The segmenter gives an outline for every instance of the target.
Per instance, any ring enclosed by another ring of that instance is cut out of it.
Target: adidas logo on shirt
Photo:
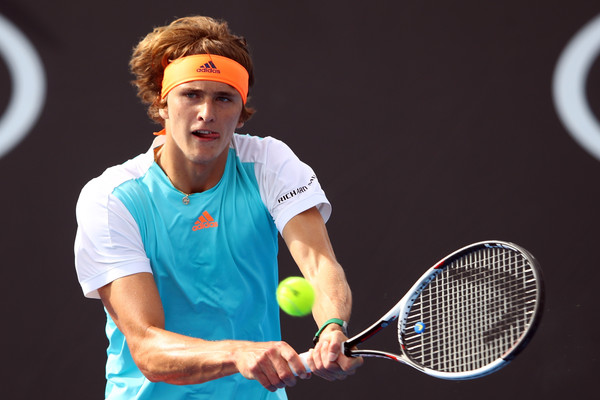
[[[220,74],[221,72],[211,60],[203,65],[197,68],[196,72],[213,73]]]
[[[201,229],[217,227],[218,226],[218,222],[216,222],[212,216],[207,212],[209,211],[204,211],[202,214],[195,223],[192,229],[195,231],[201,230]]]

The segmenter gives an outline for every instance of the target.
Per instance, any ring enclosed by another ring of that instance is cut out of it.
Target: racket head
[[[506,365],[524,348],[533,335],[539,323],[543,308],[544,291],[542,274],[537,261],[528,251],[512,243],[500,241],[484,241],[467,246],[449,255],[427,271],[408,293],[398,320],[398,336],[402,352],[402,361],[430,375],[444,379],[458,380],[473,379],[492,373]]]

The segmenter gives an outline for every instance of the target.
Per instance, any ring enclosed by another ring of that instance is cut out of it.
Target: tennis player
[[[107,313],[106,399],[285,399],[284,387],[297,384],[292,368],[304,379],[310,377],[295,350],[281,340],[279,310],[276,303],[278,234],[282,236],[302,274],[315,286],[316,298],[313,313],[318,330],[318,341],[307,362],[314,373],[328,380],[343,379],[354,372],[363,360],[344,356],[340,346],[347,337],[344,330],[351,313],[351,293],[342,268],[336,260],[325,225],[332,209],[312,169],[300,161],[288,147],[277,139],[235,134],[254,112],[247,104],[249,88],[253,82],[253,68],[245,40],[231,33],[226,23],[205,17],[186,17],[155,29],[136,46],[130,63],[140,99],[149,106],[148,115],[163,126],[148,151],[106,171],[83,187],[76,208],[78,228],[75,244],[76,271],[85,296],[101,299]]]

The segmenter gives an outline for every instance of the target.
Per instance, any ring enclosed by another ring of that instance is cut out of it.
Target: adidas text
[[[218,225],[219,224],[215,221],[211,221],[213,222],[199,223],[195,224],[192,229],[195,231],[207,228],[217,227]]]
[[[207,68],[199,68],[195,71],[200,72],[207,73],[211,73],[220,74],[221,72],[221,71],[217,69]]]

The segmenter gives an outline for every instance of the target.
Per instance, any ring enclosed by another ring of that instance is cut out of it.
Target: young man
[[[329,380],[342,379],[353,373],[363,360],[345,357],[341,352],[345,326],[350,316],[351,295],[343,270],[336,260],[325,227],[331,208],[314,173],[279,140],[235,134],[253,112],[246,104],[253,79],[252,63],[244,39],[230,33],[226,23],[203,17],[187,17],[156,29],[137,45],[130,63],[140,98],[149,105],[149,115],[163,126],[149,151],[107,171],[84,186],[77,205],[78,230],[75,244],[76,270],[85,296],[102,300],[107,313],[108,353],[106,399],[167,399],[286,398],[283,388],[297,383],[292,368],[303,378],[309,377],[297,353],[280,338],[279,311],[274,295],[277,284],[277,234],[281,233],[302,274],[314,285],[316,296],[313,314],[321,335],[307,362],[314,373]]]

